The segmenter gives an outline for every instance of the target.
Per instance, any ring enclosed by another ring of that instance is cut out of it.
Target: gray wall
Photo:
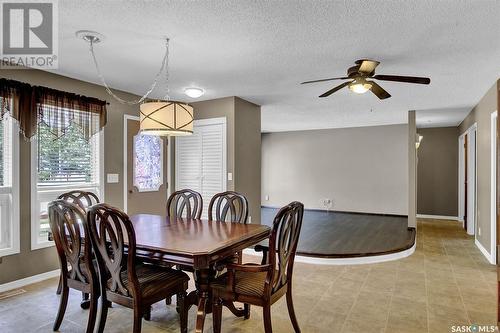
[[[235,134],[235,166],[234,175],[235,189],[245,195],[249,202],[249,213],[252,223],[260,223],[261,219],[261,205],[260,201],[261,195],[261,117],[260,106],[254,104],[239,98],[235,98]]]
[[[203,119],[221,117],[226,117],[227,155],[227,172],[234,173],[235,159],[235,98],[233,97],[227,97],[223,98],[191,103],[194,109],[194,115],[195,119]],[[234,177],[232,181],[227,180],[227,190],[234,190]],[[175,168],[172,175],[175,175]]]
[[[415,111],[408,111],[408,134],[407,138],[408,150],[408,183],[409,181],[408,190],[408,226],[416,228],[417,200],[417,155],[415,141],[416,143],[416,115]]]
[[[240,175],[235,181],[240,182],[242,187],[251,200],[252,223],[260,223],[260,209],[256,212],[255,207],[260,204],[260,181],[259,174],[247,169],[260,165],[260,107],[247,102],[234,97],[229,97],[216,100],[193,103],[196,119],[226,116],[227,120],[228,149],[227,162],[228,172],[235,172]],[[110,103],[108,107],[108,121],[104,131],[104,173],[118,173],[120,178],[119,182],[114,184],[104,184],[104,200],[108,203],[119,208],[123,208],[123,114],[139,116],[139,107],[124,105],[116,101],[108,95],[102,86],[89,83],[42,71],[17,69],[0,71],[0,77],[17,80],[35,85],[40,85],[106,100]],[[21,212],[20,217],[21,249],[19,254],[3,257],[0,266],[0,284],[9,282],[53,270],[58,269],[59,265],[55,248],[52,247],[31,251],[31,206],[30,202],[31,182],[30,143],[21,138],[20,143],[20,164]],[[235,118],[242,109],[241,123],[238,127],[247,131],[238,141],[243,142],[247,139],[252,143],[244,148],[254,155],[255,161],[248,161],[248,155],[242,154],[249,166],[238,166],[242,171],[235,167]],[[122,92],[116,92],[123,98],[132,100],[138,97]],[[240,190],[234,184],[235,182],[228,181],[228,189]],[[165,205],[166,198],[159,196],[158,205]],[[174,148],[172,148],[172,165],[174,165]],[[252,177],[250,182],[244,177]],[[171,171],[174,179],[175,170]],[[174,185],[172,178],[169,183]],[[244,124],[248,122],[249,128]],[[254,139],[259,136],[259,140]]]
[[[110,98],[103,87],[42,71],[23,69],[8,70],[2,69],[0,73],[0,77],[22,81],[35,85],[40,85],[106,100],[111,103],[108,107],[108,122],[104,130],[104,173],[120,173],[120,182],[115,184],[105,184],[104,188],[105,202],[123,209],[123,114],[138,115],[138,107],[123,105]],[[20,138],[20,186],[21,190],[20,201],[20,224],[21,242],[20,253],[4,257],[0,266],[0,284],[57,269],[59,265],[55,248],[52,247],[31,251],[31,213],[30,198],[31,194],[30,143]],[[124,98],[133,99],[137,97],[129,94],[121,93]]]
[[[490,151],[491,147],[490,122],[491,113],[497,110],[498,102],[498,86],[500,82],[495,82],[482,99],[478,103],[459,126],[459,135],[463,134],[470,126],[477,122],[477,192],[476,239],[482,244],[484,248],[490,251],[491,247],[491,219],[490,215],[491,203],[491,186],[496,186],[496,184],[492,184],[490,171],[491,169],[491,162]],[[478,235],[478,227],[481,227],[481,235]]]
[[[333,210],[360,212],[397,214],[408,215],[408,125],[391,125],[386,126],[270,133],[262,134],[262,205],[282,206],[294,200],[302,201],[307,208],[325,209],[322,199],[328,198],[333,200]],[[264,199],[269,194],[269,200]]]
[[[249,214],[252,219],[252,223],[260,223],[260,198],[261,194],[260,181],[260,162],[261,148],[260,135],[261,123],[260,106],[254,104],[237,97],[227,97],[223,98],[192,103],[191,104],[194,108],[195,119],[203,119],[219,117],[226,117],[227,125],[227,173],[233,173],[233,181],[227,181],[227,189],[236,191],[245,195],[249,202]],[[172,175],[174,179],[175,173],[175,163]]]
[[[458,213],[458,131],[457,127],[445,127],[443,128],[422,128],[417,130],[420,135],[424,135],[418,151],[417,213],[419,214],[448,216],[457,217]]]

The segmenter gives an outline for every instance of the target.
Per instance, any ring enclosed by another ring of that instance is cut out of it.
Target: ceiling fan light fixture
[[[360,94],[366,93],[367,91],[371,89],[372,85],[369,81],[367,81],[364,79],[355,79],[354,81],[349,84],[349,89],[355,93]]]

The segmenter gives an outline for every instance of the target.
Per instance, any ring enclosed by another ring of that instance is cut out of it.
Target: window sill
[[[7,249],[4,249],[0,250],[0,258],[12,255],[19,254],[20,252],[19,248],[11,248]]]
[[[50,247],[55,246],[54,242],[52,241],[44,241],[46,242],[42,242],[34,244],[31,245],[31,250],[37,250]]]

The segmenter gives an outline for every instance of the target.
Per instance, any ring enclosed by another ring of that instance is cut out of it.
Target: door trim
[[[223,165],[222,169],[223,175],[223,191],[227,191],[227,155],[228,157],[227,150],[227,121],[226,117],[218,117],[214,118],[210,118],[204,119],[194,120],[193,125],[195,129],[198,126],[221,125],[223,125],[223,144],[222,142],[223,148]],[[178,159],[177,158],[178,150],[176,146],[175,153],[175,190],[179,190],[178,185],[178,167],[177,163]]]
[[[128,137],[127,139],[128,131],[128,120],[140,121],[140,117],[132,115],[124,115],[123,130],[123,172],[122,176],[123,182],[123,211],[127,214],[128,206],[128,166],[127,162],[128,152]],[[171,187],[170,189],[171,181],[171,168],[172,164],[170,151],[171,147],[171,139],[168,135],[167,152],[167,178],[166,182],[167,188],[167,198],[171,193]]]
[[[491,177],[490,181],[491,191],[491,201],[490,205],[491,210],[491,214],[490,218],[491,228],[490,232],[491,236],[490,258],[490,263],[495,264],[497,260],[496,247],[496,238],[497,230],[496,213],[497,209],[496,204],[497,187],[496,189],[497,179],[497,135],[498,131],[497,124],[498,111],[491,112],[490,130],[491,129],[490,133],[491,161],[490,159],[491,165],[490,170]]]
[[[477,220],[477,123],[475,123],[459,136],[459,203],[459,218],[464,225],[463,217],[467,203],[465,203],[465,181],[464,177],[465,169],[465,155],[463,152],[465,135],[467,135],[467,157],[471,156],[472,149],[474,149],[474,163],[468,163],[468,171],[472,172],[474,176],[472,178],[474,184],[468,184],[467,191],[467,200],[473,200],[473,211],[467,210],[467,217],[471,217],[471,221],[467,221],[467,233],[471,235],[475,235]],[[471,140],[474,133],[474,147],[472,147]]]
[[[458,218],[459,222],[462,222],[462,227],[464,227],[465,221],[464,222],[465,208],[465,185],[464,187],[465,179],[465,156],[464,152],[465,138],[466,132],[459,136],[458,141],[459,168],[458,187],[459,191],[458,200]]]

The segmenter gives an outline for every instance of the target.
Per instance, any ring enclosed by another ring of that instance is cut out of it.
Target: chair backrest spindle
[[[92,259],[90,243],[83,240],[82,235],[86,238],[88,234],[81,222],[85,220],[85,213],[78,205],[62,200],[55,200],[49,204],[48,208],[49,214],[49,222],[58,254],[60,259],[62,272],[68,279],[77,280],[88,284],[92,274],[95,274]],[[68,264],[72,267],[69,269]]]
[[[108,277],[110,278],[107,287],[110,291],[127,296],[135,297],[138,292],[138,281],[136,271],[136,240],[134,228],[127,214],[117,209],[106,204],[97,204],[90,208],[88,214],[88,223],[95,254],[98,262],[101,279]],[[127,279],[125,282],[122,274],[125,270],[127,273]],[[125,246],[127,246],[127,252],[125,252]]]
[[[183,189],[185,190],[180,190],[173,193],[170,196],[167,201],[167,216],[175,219],[177,218],[200,219],[202,212],[203,206],[203,202],[201,194],[195,191],[188,189]]]
[[[216,194],[211,199],[208,210],[208,219],[212,221],[221,221],[230,222],[247,223],[248,215],[248,201],[245,196],[239,193],[231,191],[228,191]],[[214,207],[215,209],[215,217],[214,214]]]
[[[69,202],[73,203],[82,209],[82,210],[87,211],[91,206],[100,202],[98,197],[94,193],[86,191],[78,190],[62,193],[58,198]]]
[[[296,251],[302,223],[304,207],[302,203],[295,201],[280,209],[274,219],[269,244],[269,264],[277,269],[271,271],[271,278],[272,284],[271,292],[277,291],[291,279]]]

